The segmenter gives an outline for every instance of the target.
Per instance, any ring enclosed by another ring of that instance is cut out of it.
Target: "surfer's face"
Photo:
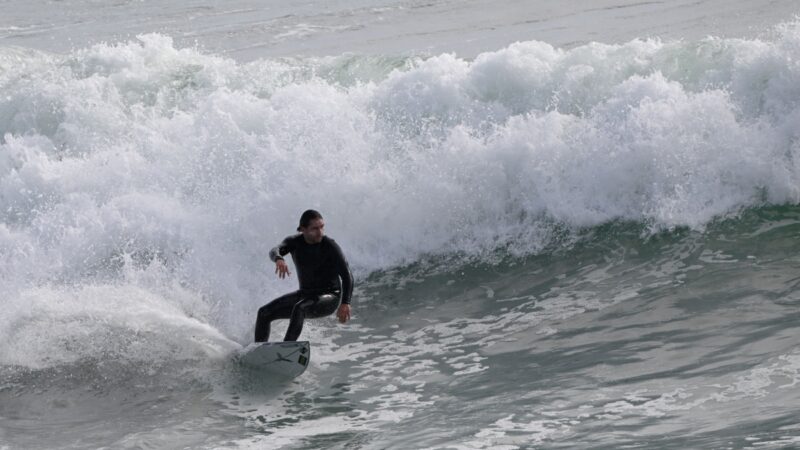
[[[324,234],[324,223],[323,219],[313,219],[307,227],[301,227],[301,231],[303,235],[306,242],[313,244],[320,243]]]

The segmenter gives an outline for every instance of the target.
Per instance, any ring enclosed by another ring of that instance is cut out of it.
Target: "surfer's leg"
[[[301,299],[295,304],[291,313],[290,323],[285,336],[284,341],[296,341],[298,338],[302,330],[304,320],[309,309],[318,301],[318,297],[315,294]]]
[[[277,298],[259,309],[255,329],[255,342],[264,342],[268,341],[270,332],[270,325],[273,320],[280,319],[290,319],[293,307],[300,299],[299,292],[293,292]]]
[[[319,295],[319,296],[314,295],[304,298],[296,303],[292,311],[289,327],[285,336],[284,341],[296,341],[301,333],[305,318],[318,318],[330,315],[335,311],[339,304],[340,296],[338,292],[335,293]]]
[[[316,302],[307,310],[306,315],[307,318],[319,318],[327,316],[335,312],[339,305],[341,295],[339,291],[332,292],[334,293],[320,295],[318,301]]]

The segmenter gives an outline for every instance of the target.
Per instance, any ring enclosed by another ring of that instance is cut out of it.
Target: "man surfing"
[[[327,316],[336,311],[340,323],[346,323],[351,317],[350,303],[353,287],[353,279],[347,262],[338,244],[332,239],[324,235],[324,222],[320,213],[314,210],[307,210],[301,216],[297,234],[285,238],[281,244],[271,250],[269,254],[270,258],[276,265],[275,271],[282,280],[291,274],[283,256],[291,252],[299,282],[299,290],[282,296],[275,299],[258,310],[255,332],[255,342],[268,342],[271,322],[277,319],[291,319],[283,341],[296,341],[300,335],[305,317],[316,318]]]

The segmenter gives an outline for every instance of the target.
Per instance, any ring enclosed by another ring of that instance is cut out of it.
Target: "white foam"
[[[156,261],[168,273],[160,282],[184,287],[195,306],[184,311],[238,341],[249,341],[256,307],[295,287],[295,280],[276,281],[266,257],[268,249],[294,230],[299,213],[310,206],[322,210],[331,235],[341,243],[358,275],[420,259],[424,255],[486,255],[505,248],[516,254],[536,253],[567,231],[619,220],[644,222],[656,229],[684,226],[702,228],[714,218],[765,203],[797,203],[800,199],[798,120],[800,109],[800,21],[784,24],[771,40],[706,39],[698,42],[632,41],[622,45],[589,44],[565,51],[541,42],[523,42],[464,61],[450,54],[410,61],[389,75],[360,81],[336,60],[258,61],[245,65],[190,49],[177,49],[166,36],[150,35],[119,45],[98,45],[63,57],[0,49],[0,216],[0,273],[4,287],[21,299],[46,295],[62,283],[106,288]]]
[[[6,344],[0,351],[0,364],[37,369],[102,357],[106,362],[110,360],[133,364],[150,369],[177,361],[193,360],[205,365],[210,361],[221,360],[238,346],[207,325],[208,317],[192,318],[203,310],[184,294],[174,290],[168,298],[133,285],[114,286],[94,286],[74,288],[41,288],[26,290],[5,300],[4,305],[6,312],[0,320],[0,336]]]

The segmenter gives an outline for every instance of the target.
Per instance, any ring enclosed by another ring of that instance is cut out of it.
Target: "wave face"
[[[336,58],[263,60],[243,64],[190,49],[175,48],[170,38],[154,33],[120,45],[99,45],[60,56],[16,48],[0,48],[0,281],[5,292],[0,328],[0,361],[12,392],[25,389],[20,373],[56,374],[99,370],[86,379],[109,380],[123,366],[142,376],[157,374],[177,387],[185,375],[203,385],[234,348],[250,340],[256,308],[295,285],[273,279],[267,251],[295,228],[300,212],[309,207],[323,211],[329,233],[342,245],[359,279],[387,277],[382,289],[395,286],[391,273],[399,267],[429,264],[432,272],[452,273],[461,264],[491,265],[563,254],[608,227],[629,225],[636,229],[633,240],[673,233],[702,233],[720,220],[764,207],[794,205],[800,201],[800,64],[800,22],[791,22],[761,40],[709,39],[694,42],[635,40],[622,45],[589,44],[565,51],[541,42],[522,42],[466,61],[446,54],[433,57],[389,58],[344,55]],[[326,324],[308,330],[312,339],[332,336]],[[469,306],[477,308],[486,298],[473,298]],[[110,360],[106,373],[96,362]]]

